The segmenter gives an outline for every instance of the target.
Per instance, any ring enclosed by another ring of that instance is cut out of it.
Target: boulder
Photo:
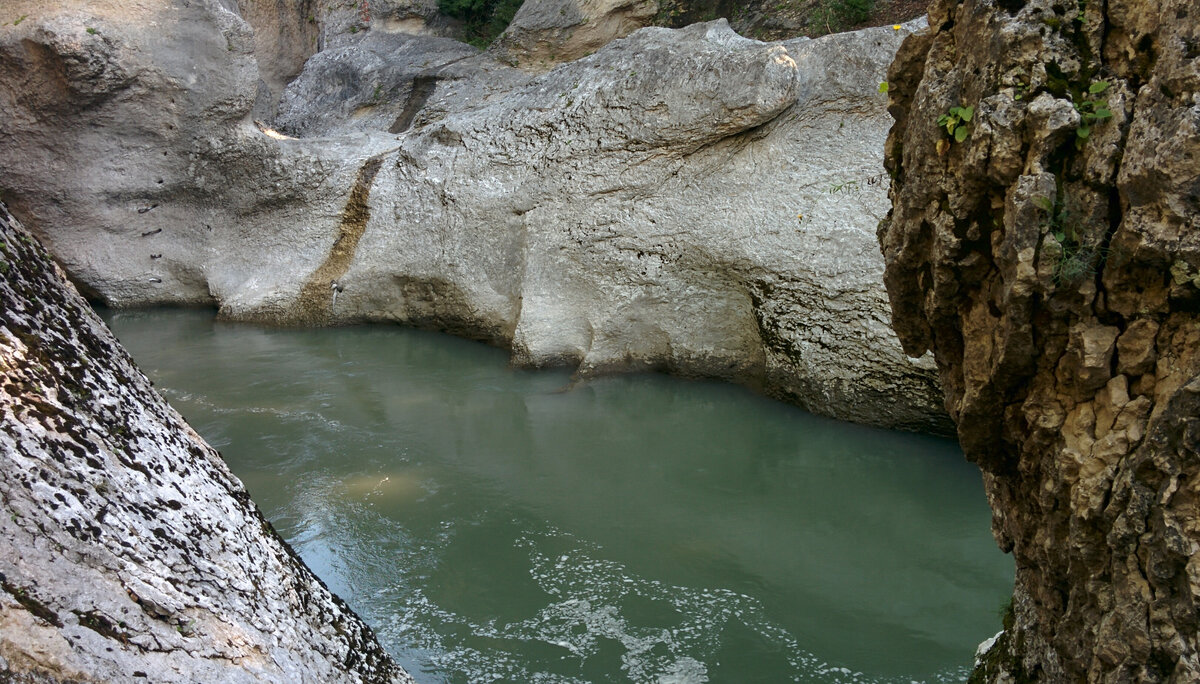
[[[436,37],[358,32],[354,42],[317,53],[284,91],[278,122],[253,120],[259,78],[254,34],[237,13],[215,0],[148,10],[156,28],[123,17],[128,5],[111,0],[52,8],[19,0],[20,25],[0,28],[0,103],[15,116],[0,136],[0,191],[88,295],[113,306],[216,305],[225,318],[320,326],[383,320],[440,329],[510,347],[518,365],[577,365],[581,374],[652,369],[739,381],[826,415],[882,426],[931,431],[948,430],[931,359],[907,359],[891,332],[873,231],[884,212],[888,182],[879,153],[889,120],[877,87],[906,29],[884,29],[766,44],[736,35],[723,20],[676,30],[648,27],[538,77]]]
[[[520,67],[543,71],[559,63],[570,61],[589,55],[615,39],[622,38],[638,29],[652,24],[659,11],[658,0],[525,0],[505,30],[489,48],[489,52],[502,61]]]
[[[378,644],[371,630],[311,572],[266,521],[222,460],[153,389],[92,310],[65,280],[46,252],[0,205],[0,486],[0,680],[19,682],[99,681],[206,682],[412,682]]]
[[[939,0],[930,6],[930,29],[907,38],[888,74],[895,124],[886,143],[893,209],[879,231],[895,328],[910,354],[933,350],[963,451],[982,468],[997,540],[1015,558],[1016,578],[1011,614],[973,681],[1173,682],[1200,681],[1200,496],[1200,278],[1200,71],[1198,6],[1190,0],[1065,4],[1051,0]]]

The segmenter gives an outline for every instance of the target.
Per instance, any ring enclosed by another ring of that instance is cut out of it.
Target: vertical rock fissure
[[[415,77],[412,84],[412,89],[401,113],[389,129],[389,133],[396,134],[401,133],[409,129],[415,117],[425,105],[436,88],[438,77],[430,75]]]

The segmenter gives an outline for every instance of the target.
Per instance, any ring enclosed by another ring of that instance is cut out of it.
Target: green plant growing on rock
[[[1104,81],[1090,83],[1086,98],[1072,102],[1081,117],[1081,121],[1076,130],[1075,146],[1077,150],[1081,150],[1090,136],[1093,125],[1112,117],[1112,112],[1108,106],[1106,98],[1100,96],[1109,88],[1109,83]]]
[[[1177,260],[1171,265],[1170,272],[1173,282],[1177,285],[1183,285],[1189,283],[1200,290],[1200,270],[1193,271],[1191,267],[1186,261],[1181,260]]]
[[[1107,257],[1109,250],[1098,245],[1085,245],[1076,215],[1063,200],[1053,200],[1047,197],[1036,197],[1032,200],[1034,205],[1046,213],[1046,220],[1042,225],[1054,238],[1060,251],[1053,273],[1054,284],[1075,283],[1086,277],[1094,276]]]
[[[937,121],[938,126],[946,129],[948,135],[956,142],[963,142],[969,133],[967,124],[972,121],[974,113],[974,107],[967,107],[957,106],[950,108],[946,114],[940,116]]]
[[[443,14],[463,21],[465,26],[466,42],[481,49],[486,47],[508,26],[524,0],[438,0],[439,11]]]
[[[968,125],[974,114],[974,107],[955,106],[950,108],[947,113],[940,116],[937,120],[937,126],[945,129],[949,138],[939,139],[936,144],[936,151],[939,156],[945,155],[950,149],[951,141],[960,143],[964,141],[969,133]]]

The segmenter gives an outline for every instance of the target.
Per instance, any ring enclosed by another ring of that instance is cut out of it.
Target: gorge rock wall
[[[677,30],[648,28],[538,76],[446,39],[370,29],[345,34],[312,57],[281,94],[276,121],[254,121],[264,70],[256,55],[273,24],[252,30],[231,3],[208,0],[154,4],[135,17],[128,2],[75,0],[54,5],[19,0],[10,13],[27,19],[0,27],[0,106],[14,116],[0,131],[0,192],[87,294],[113,306],[176,304],[217,306],[225,318],[307,326],[387,321],[449,331],[511,348],[518,365],[576,365],[582,374],[651,369],[738,381],[826,415],[883,426],[932,431],[949,429],[931,359],[907,359],[891,331],[874,228],[884,214],[887,181],[880,152],[889,120],[877,87],[906,30],[889,28],[772,44],[741,38],[720,21]]]
[[[412,682],[377,643],[371,630],[309,570],[273,530],[221,459],[153,389],[87,304],[63,278],[47,254],[0,205],[0,525],[0,681],[301,682]]]
[[[934,350],[950,413],[966,453],[983,471],[997,541],[1017,561],[1012,616],[977,676],[986,681],[1195,682],[1200,675],[1200,267],[1200,10],[1192,0],[1115,0],[1105,3],[1053,0],[939,0],[930,7],[930,30],[907,38],[889,72],[891,109],[897,120],[886,144],[893,208],[880,233],[895,327],[910,354]]]

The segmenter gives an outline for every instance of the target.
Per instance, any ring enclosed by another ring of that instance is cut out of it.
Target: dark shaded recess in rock
[[[416,115],[424,106],[434,91],[438,80],[436,76],[426,75],[414,78],[411,91],[401,113],[388,129],[389,133],[398,134],[409,129]]]

